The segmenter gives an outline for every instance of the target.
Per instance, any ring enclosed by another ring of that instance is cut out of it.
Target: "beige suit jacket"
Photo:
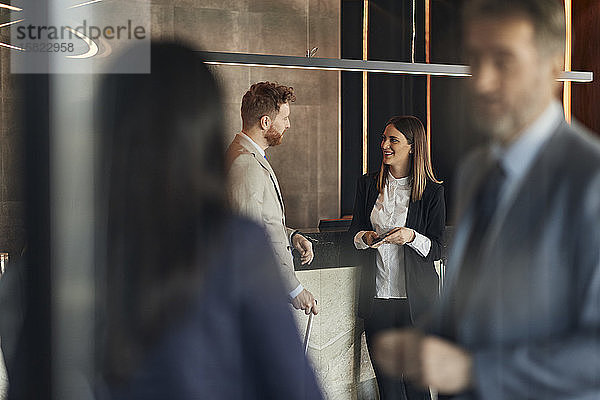
[[[256,221],[266,228],[270,238],[272,246],[280,265],[283,279],[289,294],[301,284],[295,275],[292,253],[291,255],[290,238],[295,230],[285,227],[285,212],[283,200],[277,179],[273,170],[269,163],[260,153],[251,140],[245,135],[240,133],[236,135],[226,152],[226,166],[229,180],[228,193],[230,204],[233,210]]]

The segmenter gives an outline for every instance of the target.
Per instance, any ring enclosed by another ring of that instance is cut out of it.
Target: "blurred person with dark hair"
[[[105,197],[106,245],[99,248],[107,253],[100,281],[104,283],[104,339],[100,348],[103,384],[99,396],[114,399],[320,399],[321,395],[313,373],[303,353],[293,317],[286,303],[277,265],[264,230],[254,223],[232,215],[226,205],[221,99],[215,80],[197,53],[182,45],[153,43],[151,47],[151,74],[107,74],[103,85],[101,154],[103,185],[100,195]],[[120,61],[127,62],[127,54]]]
[[[305,289],[296,276],[291,250],[292,246],[299,251],[302,264],[310,264],[314,257],[312,243],[298,231],[287,227],[285,221],[285,208],[280,188],[275,174],[265,154],[265,149],[281,144],[284,133],[290,126],[290,103],[296,100],[293,88],[269,82],[259,82],[251,86],[242,98],[241,115],[243,124],[242,131],[237,134],[227,150],[226,159],[229,182],[229,198],[232,208],[241,214],[254,220],[266,228],[276,255],[284,281],[285,289],[294,308],[304,310],[306,314],[318,314],[317,305],[313,295]]]
[[[375,342],[375,357],[387,373],[404,376],[416,382],[461,399],[600,399],[600,143],[577,122],[566,123],[557,95],[560,85],[557,81],[563,68],[565,24],[563,2],[556,0],[473,0],[466,3],[464,14],[464,40],[472,75],[471,81],[475,121],[491,137],[491,144],[469,155],[458,171],[458,218],[440,305],[435,312],[427,335],[415,330],[392,331],[382,334]]]
[[[358,313],[364,319],[367,344],[370,352],[374,335],[383,330],[410,326],[432,306],[438,296],[438,278],[433,261],[441,258],[442,240],[445,224],[445,211],[444,188],[434,175],[428,150],[427,135],[420,120],[412,116],[397,116],[389,119],[381,138],[382,162],[379,172],[363,175],[358,181],[352,221],[349,232],[355,248],[361,251],[357,254],[361,269],[360,292]],[[381,399],[429,399],[429,392],[395,377],[389,376],[380,369],[376,359],[372,358]]]
[[[25,367],[22,362],[23,352],[19,350],[19,346],[25,346],[22,339],[24,335],[23,328],[27,302],[25,296],[26,281],[24,268],[26,263],[23,257],[14,257],[17,261],[11,261],[4,273],[0,277],[0,399],[4,399],[9,393],[8,383],[11,382],[10,389],[10,396],[18,397],[22,394],[18,391],[22,386],[17,385],[18,379],[23,380],[23,371]]]

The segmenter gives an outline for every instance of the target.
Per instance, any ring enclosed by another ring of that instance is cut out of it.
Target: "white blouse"
[[[411,193],[411,177],[395,178],[389,173],[387,183],[382,193],[379,194],[370,216],[370,220],[376,233],[380,236],[397,227],[405,227]],[[404,262],[404,246],[389,243],[385,243],[377,248],[376,263],[376,298],[407,298]],[[431,242],[429,238],[415,231],[415,237],[413,241],[406,244],[424,257],[428,256],[431,246]],[[370,247],[361,239],[366,231],[359,231],[354,238],[354,244],[357,249],[365,249]]]

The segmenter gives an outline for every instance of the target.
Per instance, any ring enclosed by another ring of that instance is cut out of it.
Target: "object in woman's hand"
[[[396,232],[401,229],[400,227],[396,227],[378,238],[379,239],[374,240],[371,246],[373,246],[379,243],[388,237],[392,234]]]

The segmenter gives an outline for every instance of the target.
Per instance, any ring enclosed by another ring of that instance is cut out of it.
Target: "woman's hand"
[[[399,245],[403,245],[407,243],[412,242],[416,236],[414,230],[406,227],[400,227],[397,231],[391,234],[382,241],[385,243],[390,243]]]
[[[378,239],[379,237],[376,232],[372,231],[368,231],[364,233],[362,237],[363,242],[369,246],[369,247],[373,246],[374,241]]]

